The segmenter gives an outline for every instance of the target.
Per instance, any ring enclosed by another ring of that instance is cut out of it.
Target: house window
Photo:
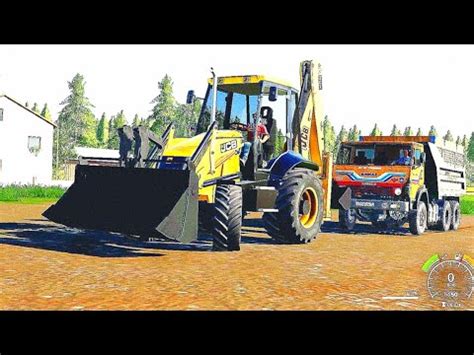
[[[28,139],[28,149],[31,153],[35,153],[36,154],[40,151],[41,147],[41,137],[35,136],[29,136]]]
[[[0,121],[3,121],[3,115],[4,109],[2,108],[0,108]]]

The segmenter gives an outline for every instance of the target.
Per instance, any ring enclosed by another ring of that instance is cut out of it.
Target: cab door
[[[413,200],[416,198],[416,195],[420,187],[424,185],[424,165],[421,161],[421,156],[424,150],[422,145],[417,145],[413,147],[413,163],[410,175],[410,199]]]

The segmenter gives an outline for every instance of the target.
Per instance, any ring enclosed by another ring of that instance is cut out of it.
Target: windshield
[[[259,94],[258,90],[255,94],[247,94],[236,92],[228,91],[218,88],[217,93],[216,122],[217,120],[220,129],[228,129],[230,124],[236,122],[246,124],[252,121],[251,120],[252,115],[257,111]],[[210,123],[213,97],[212,96],[212,87],[209,86],[198,126],[198,133],[205,131]]]
[[[408,166],[413,164],[412,149],[410,145],[387,144],[362,144],[358,145],[342,145],[339,151],[336,164],[347,165],[397,165]]]

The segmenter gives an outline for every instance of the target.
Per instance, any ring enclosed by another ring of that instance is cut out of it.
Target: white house
[[[50,184],[52,179],[53,140],[54,124],[7,95],[0,95],[0,185],[13,184]]]

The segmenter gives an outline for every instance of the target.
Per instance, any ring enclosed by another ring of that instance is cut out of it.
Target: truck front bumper
[[[378,200],[368,199],[351,199],[351,209],[378,210],[391,210],[405,212],[409,212],[409,203],[405,201]]]

